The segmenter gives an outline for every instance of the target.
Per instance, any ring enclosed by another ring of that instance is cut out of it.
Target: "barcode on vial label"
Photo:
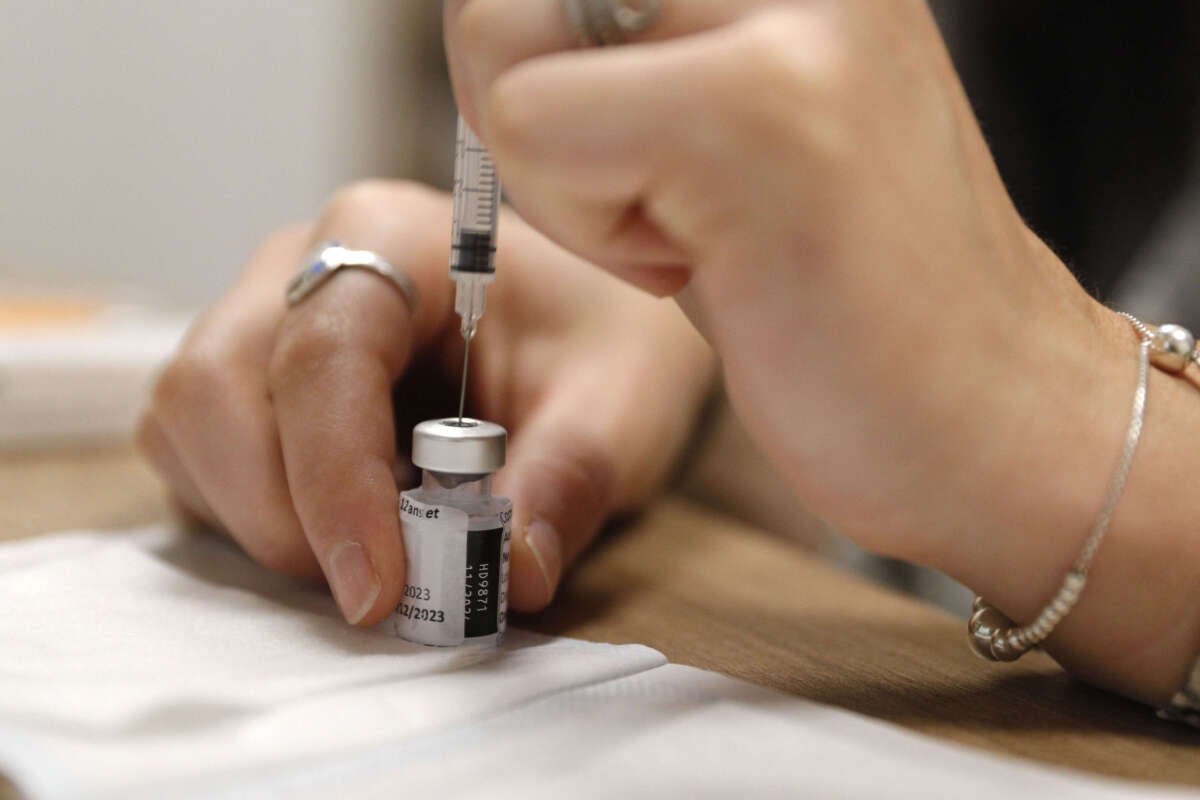
[[[500,617],[501,557],[504,541],[504,528],[494,528],[485,530],[469,531],[467,542],[467,560],[465,578],[464,607],[464,634],[466,638],[490,635],[500,631]]]

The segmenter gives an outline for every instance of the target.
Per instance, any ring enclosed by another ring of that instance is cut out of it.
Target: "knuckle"
[[[261,241],[254,252],[254,256],[266,253],[291,252],[294,247],[307,241],[310,237],[312,226],[311,220],[304,222],[297,222],[274,230]],[[252,256],[251,262],[257,260]]]
[[[337,190],[327,203],[318,226],[320,230],[337,231],[361,229],[372,230],[386,230],[396,224],[397,213],[408,216],[426,214],[432,215],[440,206],[439,193],[414,181],[392,181],[373,179],[366,179],[351,183]]]
[[[511,14],[511,0],[469,0],[457,14],[447,36],[447,50],[455,92],[463,116],[480,132],[479,118],[484,112],[489,89],[497,77],[503,73],[528,51],[527,45],[506,21]]]
[[[610,510],[617,493],[618,483],[617,457],[611,448],[600,443],[597,439],[580,435],[562,438],[552,455],[544,455],[530,465],[529,473],[534,490],[541,489],[546,496],[535,498],[534,505],[552,513],[557,512],[565,516],[593,517],[598,523]],[[559,505],[569,505],[571,509],[555,508]]]
[[[267,370],[268,385],[272,392],[282,391],[298,383],[312,383],[314,378],[322,372],[331,359],[346,351],[351,342],[346,316],[335,309],[331,309],[325,313],[304,316],[302,324],[289,325],[282,331],[269,360]]]
[[[534,129],[539,111],[534,99],[538,93],[526,90],[522,69],[518,67],[498,77],[488,90],[486,112],[488,144],[495,151],[511,152],[520,147],[528,132]]]
[[[853,60],[847,56],[848,43],[842,23],[833,15],[822,15],[803,8],[775,8],[752,15],[732,34],[730,58],[721,59],[710,68],[715,72],[708,82],[725,119],[738,120],[736,130],[728,135],[741,137],[763,151],[803,154],[807,168],[827,163],[837,165],[844,157],[844,150],[852,138],[848,131],[853,122]]]
[[[309,576],[315,572],[315,558],[305,540],[298,536],[272,536],[241,541],[242,547],[252,559],[272,571],[295,576]]]
[[[219,354],[198,346],[191,346],[184,349],[168,364],[160,375],[152,393],[150,410],[159,420],[169,422],[182,416],[191,414],[215,401],[226,394],[226,388],[233,379],[228,361]]]
[[[460,52],[472,54],[472,58],[487,49],[490,45],[492,38],[489,33],[494,32],[496,24],[496,14],[489,0],[473,0],[464,5],[457,15],[452,33],[455,46]]]
[[[134,436],[134,446],[140,457],[178,497],[182,497],[183,493],[178,485],[180,478],[171,467],[171,447],[159,422],[151,411],[146,411],[140,417]]]
[[[831,15],[822,15],[802,8],[775,7],[751,16],[741,27],[736,47],[739,51],[738,58],[731,60],[732,81],[740,90],[737,96],[749,100],[748,94],[784,99],[778,105],[786,107],[796,100],[813,101],[838,92],[843,88],[847,59],[843,57],[846,41],[842,28]],[[767,91],[749,93],[745,91],[747,85],[762,86]]]
[[[599,512],[603,512],[612,501],[616,490],[617,480],[617,473],[614,456],[608,449],[595,443],[588,444],[578,443],[574,455],[574,470],[566,474],[572,475],[578,494],[586,499]]]
[[[355,216],[369,212],[388,196],[390,185],[388,181],[377,179],[363,179],[348,184],[336,190],[327,203],[326,216]]]
[[[165,437],[161,425],[152,409],[146,409],[139,418],[134,437],[134,444],[139,454],[154,467],[161,470],[160,465],[164,461]]]
[[[465,60],[469,60],[475,72],[485,74],[498,72],[517,55],[528,50],[528,46],[521,46],[512,38],[519,35],[509,22],[512,11],[512,0],[470,0],[457,15],[451,34],[451,48]]]

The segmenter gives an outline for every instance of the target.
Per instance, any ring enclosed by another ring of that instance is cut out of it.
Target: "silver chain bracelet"
[[[1125,487],[1144,424],[1149,369],[1150,363],[1170,374],[1179,374],[1193,361],[1200,362],[1195,337],[1183,326],[1168,324],[1152,329],[1134,316],[1121,312],[1140,336],[1138,385],[1134,395],[1129,423],[1121,456],[1108,488],[1105,502],[1079,555],[1064,579],[1057,593],[1030,624],[1020,627],[981,597],[976,597],[968,626],[968,640],[973,652],[984,659],[996,661],[1014,661],[1046,640],[1058,624],[1075,606],[1086,585],[1089,567],[1105,535]],[[1200,727],[1200,658],[1190,672],[1187,684],[1172,699],[1168,706],[1158,711],[1159,717],[1188,723]]]

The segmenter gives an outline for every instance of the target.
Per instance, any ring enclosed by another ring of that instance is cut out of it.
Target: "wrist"
[[[1151,369],[1142,442],[1125,493],[1113,519],[1108,539],[1101,547],[1079,608],[1065,621],[1059,636],[1050,639],[1047,649],[1063,666],[1086,680],[1160,707],[1182,686],[1200,648],[1200,605],[1196,602],[1200,576],[1200,498],[1186,484],[1197,469],[1194,454],[1200,451],[1200,401],[1193,375],[1182,378]]]
[[[1192,609],[1191,589],[1200,579],[1192,532],[1200,521],[1200,505],[1180,492],[1179,476],[1194,472],[1188,454],[1196,452],[1192,431],[1200,431],[1200,398],[1184,380],[1151,369],[1144,434],[1125,488],[1079,601],[1046,642],[1046,649],[1069,670],[1089,681],[1154,704],[1162,704],[1181,684],[1200,644],[1200,614]],[[1020,625],[1030,622],[1057,591],[1101,511],[1128,427],[1136,376],[1138,339],[1126,321],[1098,307],[1092,338],[1075,349],[1088,354],[1084,364],[1065,353],[1056,375],[1036,372],[1041,413],[1019,425],[1027,457],[995,458],[993,513],[982,513],[976,536],[968,538],[945,567]],[[1001,394],[1012,411],[1022,412],[1019,396]]]

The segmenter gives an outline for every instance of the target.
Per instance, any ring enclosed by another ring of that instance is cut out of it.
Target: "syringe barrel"
[[[492,275],[495,270],[496,232],[500,195],[500,186],[490,154],[460,115],[456,145],[454,188],[454,204],[450,274],[453,279],[465,275]]]

